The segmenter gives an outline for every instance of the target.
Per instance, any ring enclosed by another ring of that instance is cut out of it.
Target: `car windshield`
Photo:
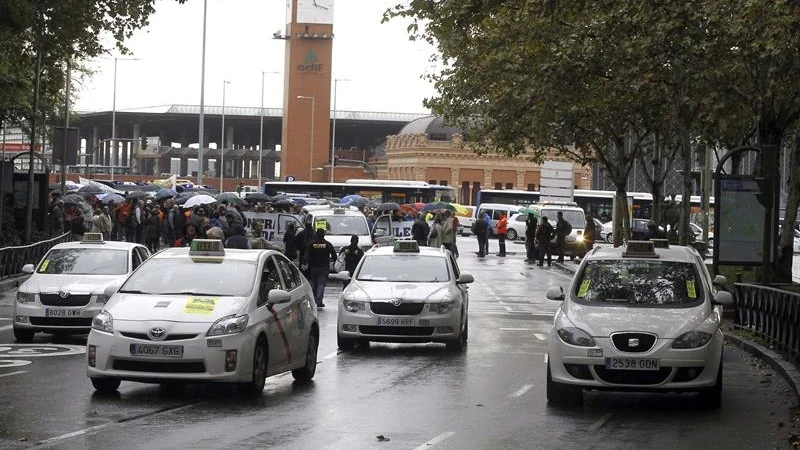
[[[123,249],[95,248],[76,248],[54,249],[49,252],[39,265],[38,273],[45,274],[101,275],[118,275],[125,274],[128,269],[128,251]]]
[[[559,211],[563,213],[563,218],[575,229],[583,229],[586,225],[584,213],[582,211],[572,210],[544,209],[541,210],[541,215],[548,218],[548,220],[554,227],[557,219],[557,214]]]
[[[414,282],[429,282],[434,283],[450,281],[450,275],[445,258],[434,256],[411,255],[405,254],[403,255],[370,255],[366,256],[355,278],[360,281]]]
[[[367,224],[365,218],[362,216],[344,216],[331,215],[317,218],[316,221],[323,221],[327,222],[327,235],[338,235],[343,236],[362,235],[368,235],[369,233]]]
[[[157,258],[146,261],[120,288],[120,292],[125,292],[160,295],[173,294],[213,295],[222,296],[249,296],[255,284],[255,274],[257,266],[255,262],[228,259],[224,259],[220,262],[193,262],[187,259],[167,258],[161,259]]]
[[[577,289],[576,296],[578,301],[606,304],[612,306],[621,304],[643,306],[680,306],[695,305],[703,299],[703,289],[693,265],[689,263],[654,260],[595,260],[587,263],[578,277],[575,285]]]

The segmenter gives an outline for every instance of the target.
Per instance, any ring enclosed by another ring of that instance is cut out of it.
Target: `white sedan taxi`
[[[368,347],[370,341],[410,343],[437,342],[444,343],[451,350],[462,350],[466,344],[468,336],[468,284],[475,280],[471,274],[461,271],[452,253],[444,248],[419,247],[416,241],[401,240],[387,246],[377,245],[365,253],[350,282],[343,292],[339,301],[337,332],[339,349],[350,350],[357,343],[362,347]]]
[[[49,250],[37,265],[29,264],[24,265],[21,271],[32,275],[19,287],[13,309],[13,330],[16,340],[23,342],[31,342],[36,332],[59,333],[88,333],[91,327],[92,318],[102,310],[108,298],[103,293],[108,284],[120,284],[151,254],[145,246],[133,243],[109,241],[104,242],[101,233],[86,233],[82,240],[58,244]]]
[[[87,373],[96,389],[101,392],[114,392],[123,380],[156,383],[187,383],[216,382],[235,383],[242,393],[258,395],[263,391],[266,377],[289,371],[298,381],[310,381],[315,374],[319,336],[319,326],[310,285],[295,266],[279,252],[272,250],[246,250],[224,249],[220,240],[195,239],[189,248],[171,248],[158,253],[145,263],[112,295],[103,311],[94,318],[87,344]]]
[[[669,246],[666,240],[629,241],[627,245],[619,248],[596,248],[584,257],[567,292],[558,286],[551,286],[546,293],[548,299],[564,301],[555,314],[553,325],[548,337],[547,368],[547,398],[550,403],[580,403],[584,389],[613,390],[643,390],[669,392],[699,391],[699,400],[707,407],[719,407],[721,401],[723,334],[720,328],[723,305],[733,306],[732,294],[716,289],[727,281],[721,276],[712,279],[700,255],[691,247]]]

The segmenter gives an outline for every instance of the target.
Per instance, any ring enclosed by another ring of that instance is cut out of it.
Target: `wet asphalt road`
[[[290,374],[269,378],[263,395],[254,400],[239,395],[234,388],[216,385],[190,385],[182,392],[170,392],[157,386],[123,381],[118,397],[97,396],[85,374],[84,335],[55,342],[52,336],[38,334],[34,346],[13,345],[10,317],[15,291],[0,294],[0,449],[270,449],[406,449],[410,450],[491,449],[789,449],[791,436],[800,432],[795,420],[796,400],[784,380],[741,349],[725,345],[723,407],[709,412],[695,406],[694,395],[588,392],[581,407],[565,408],[548,406],[545,397],[545,366],[543,360],[552,313],[558,304],[543,298],[548,285],[568,285],[570,273],[562,268],[540,268],[525,264],[522,245],[509,244],[510,256],[477,259],[475,238],[459,238],[461,268],[474,274],[477,281],[470,286],[470,343],[463,354],[448,354],[442,345],[373,344],[370,350],[340,353],[336,348],[336,297],[341,289],[335,280],[328,287],[325,309],[320,312],[322,331],[317,374],[312,385],[295,385]],[[492,252],[497,252],[497,241],[490,242]]]

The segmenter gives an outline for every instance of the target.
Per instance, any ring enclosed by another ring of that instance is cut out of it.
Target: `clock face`
[[[334,0],[297,0],[297,23],[333,24],[333,6]]]

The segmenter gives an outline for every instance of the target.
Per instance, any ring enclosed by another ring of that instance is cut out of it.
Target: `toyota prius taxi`
[[[272,250],[244,250],[224,249],[220,240],[195,239],[189,248],[169,248],[155,255],[139,268],[110,298],[103,311],[94,318],[87,343],[87,374],[99,392],[114,392],[123,380],[153,383],[223,382],[236,384],[243,393],[257,395],[263,391],[266,377],[290,371],[296,380],[309,381],[315,375],[319,333],[316,309],[310,285],[291,262],[279,252]]]
[[[586,255],[574,276],[571,286],[565,293],[559,285],[548,288],[547,299],[563,301],[554,318],[553,326],[548,337],[547,368],[547,398],[550,403],[579,403],[585,389],[616,390],[641,390],[671,392],[699,391],[699,402],[708,407],[719,407],[721,401],[723,334],[720,328],[723,305],[733,306],[732,294],[716,289],[727,281],[721,276],[712,279],[699,253],[693,247],[669,246],[666,240],[629,241],[626,246],[617,248],[597,248]]]
[[[36,332],[57,333],[61,334],[89,332],[93,317],[101,311],[108,298],[103,293],[109,284],[121,284],[151,254],[144,245],[126,242],[104,241],[101,233],[85,233],[81,241],[67,242],[56,245],[48,251],[37,265],[26,264],[21,271],[32,275],[19,287],[13,309],[13,330],[15,338],[22,342],[31,342]]]
[[[364,347],[368,346],[370,341],[410,343],[438,342],[445,343],[448,349],[458,351],[465,347],[468,336],[468,313],[469,307],[468,284],[475,280],[468,272],[461,272],[455,258],[450,251],[443,248],[420,247],[413,240],[400,240],[389,246],[376,246],[365,253],[348,286],[342,293],[338,310],[338,347],[344,350],[352,349],[356,343]]]

